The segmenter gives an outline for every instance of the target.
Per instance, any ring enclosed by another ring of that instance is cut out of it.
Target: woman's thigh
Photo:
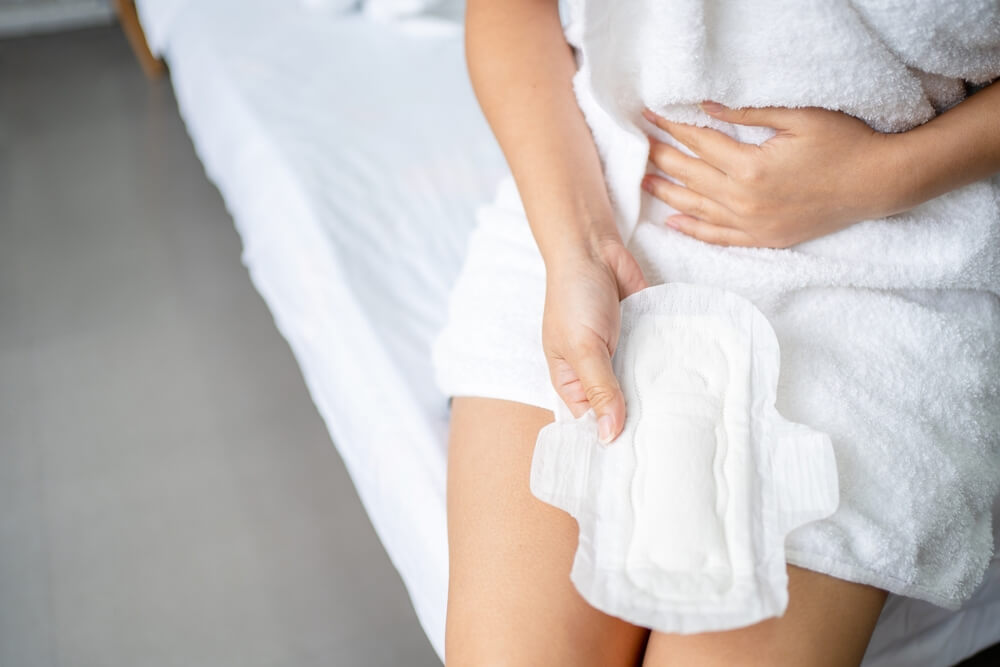
[[[579,596],[568,577],[577,543],[577,524],[569,515],[536,499],[529,491],[529,474],[532,454],[538,431],[553,419],[552,412],[516,402],[464,397],[453,400],[449,451],[447,491],[450,574],[445,656],[449,667],[511,665],[520,667],[565,665],[610,667],[636,665],[641,658],[648,631],[597,611]]]
[[[701,667],[767,666],[772,667],[788,666],[831,667],[856,666],[860,663],[886,597],[886,591],[789,565],[789,605],[783,617],[770,619],[742,629],[692,635],[671,635],[654,632],[650,636],[643,667],[657,667],[697,665]]]

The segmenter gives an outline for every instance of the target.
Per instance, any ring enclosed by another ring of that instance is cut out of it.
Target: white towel
[[[624,238],[628,238],[640,215],[640,180],[646,169],[647,142],[644,133],[654,129],[639,115],[644,104],[672,120],[716,127],[741,140],[758,143],[772,134],[768,129],[726,124],[699,111],[696,103],[711,99],[731,107],[816,106],[839,110],[861,118],[878,131],[895,132],[913,128],[964,98],[964,80],[980,84],[1000,76],[1000,4],[994,0],[971,0],[960,3],[823,0],[766,0],[751,2],[716,0],[567,0],[566,38],[577,49],[580,67],[573,84],[605,164],[605,172]],[[962,205],[983,206],[993,202],[962,201]],[[979,234],[967,234],[979,243],[984,239]],[[973,200],[990,198],[982,192]]]
[[[566,35],[580,58],[574,88],[600,152],[620,232],[631,243],[651,282],[684,281],[729,288],[751,299],[771,319],[781,341],[783,377],[777,408],[789,418],[833,434],[841,469],[842,496],[851,499],[831,518],[797,530],[788,537],[789,561],[951,607],[970,597],[992,555],[991,508],[1000,481],[1000,177],[966,186],[900,215],[859,223],[839,232],[783,250],[712,246],[653,224],[675,211],[639,189],[640,179],[649,168],[647,133],[678,147],[672,138],[654,128],[640,116],[643,105],[670,119],[715,127],[742,141],[759,143],[773,134],[771,129],[729,125],[707,116],[695,106],[706,99],[732,107],[815,106],[845,111],[881,131],[907,131],[964,98],[966,81],[979,84],[1000,76],[1000,2],[979,0],[960,3],[805,0],[730,1],[716,0],[571,0]]]
[[[725,288],[750,299],[770,321],[780,344],[781,370],[776,407],[784,417],[829,434],[837,457],[841,503],[834,515],[790,532],[785,551],[790,563],[952,608],[971,598],[993,556],[992,504],[1000,486],[1000,175],[954,191],[898,216],[858,223],[842,231],[785,249],[726,247],[703,243],[660,224],[672,209],[642,192],[638,184],[647,168],[645,105],[671,119],[715,126],[746,142],[767,139],[770,129],[726,125],[703,114],[695,105],[708,98],[730,106],[821,106],[857,115],[879,130],[904,130],[924,122],[965,95],[961,79],[979,83],[1000,75],[1000,2],[872,2],[871,6],[832,0],[707,1],[699,0],[570,0],[565,34],[580,56],[574,87],[601,155],[620,230],[651,284],[682,282]],[[466,262],[452,296],[449,322],[434,345],[438,383],[446,394],[492,396],[549,407],[554,399],[539,340],[545,274],[512,180],[506,179],[493,205],[482,208]]]

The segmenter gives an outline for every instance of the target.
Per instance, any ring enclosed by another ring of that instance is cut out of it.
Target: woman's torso
[[[710,98],[730,106],[818,106],[850,113],[879,131],[903,131],[921,124],[965,98],[965,81],[980,83],[1000,76],[1000,1],[883,3],[840,0],[772,0],[765,2],[713,0],[569,0],[566,4],[566,38],[576,49],[579,67],[573,85],[604,163],[605,176],[623,237],[629,239],[638,223],[662,220],[674,210],[640,190],[639,183],[648,169],[646,132],[673,143],[640,116],[644,105],[672,120],[713,126],[742,141],[760,143],[773,134],[772,129],[724,124],[699,111],[697,103]],[[901,215],[859,223],[839,232],[783,250],[720,247],[702,243],[685,246],[685,251],[711,255],[716,264],[739,264],[738,280],[788,286],[845,285],[885,288],[938,288],[983,289],[1000,294],[1000,177],[958,189]]]

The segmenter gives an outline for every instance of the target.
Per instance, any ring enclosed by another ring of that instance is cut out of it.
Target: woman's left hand
[[[716,118],[730,123],[771,127],[778,133],[760,145],[738,142],[718,130],[667,121],[646,109],[644,116],[698,156],[694,158],[669,145],[651,138],[650,162],[683,186],[656,175],[646,175],[643,188],[681,212],[664,221],[670,226],[698,239],[712,244],[782,248],[838,231],[859,221],[888,215],[892,206],[891,184],[898,165],[891,134],[877,133],[860,120],[843,113],[814,107],[795,109],[773,107],[732,110],[707,101],[701,108]]]

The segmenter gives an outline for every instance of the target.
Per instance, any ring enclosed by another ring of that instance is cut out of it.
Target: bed
[[[244,243],[243,261],[296,357],[313,398],[348,469],[376,531],[403,580],[424,630],[440,657],[443,651],[447,572],[445,505],[447,402],[434,385],[430,359],[430,341],[444,321],[449,288],[458,271],[477,205],[490,199],[507,167],[479,110],[466,77],[460,22],[428,16],[383,23],[357,11],[347,13],[310,9],[294,0],[137,0],[139,17],[153,53],[167,61],[180,110],[209,178],[219,187]],[[890,596],[864,661],[869,667],[951,665],[1000,640],[1000,562],[995,558],[983,586],[964,608],[954,613],[917,601]]]

